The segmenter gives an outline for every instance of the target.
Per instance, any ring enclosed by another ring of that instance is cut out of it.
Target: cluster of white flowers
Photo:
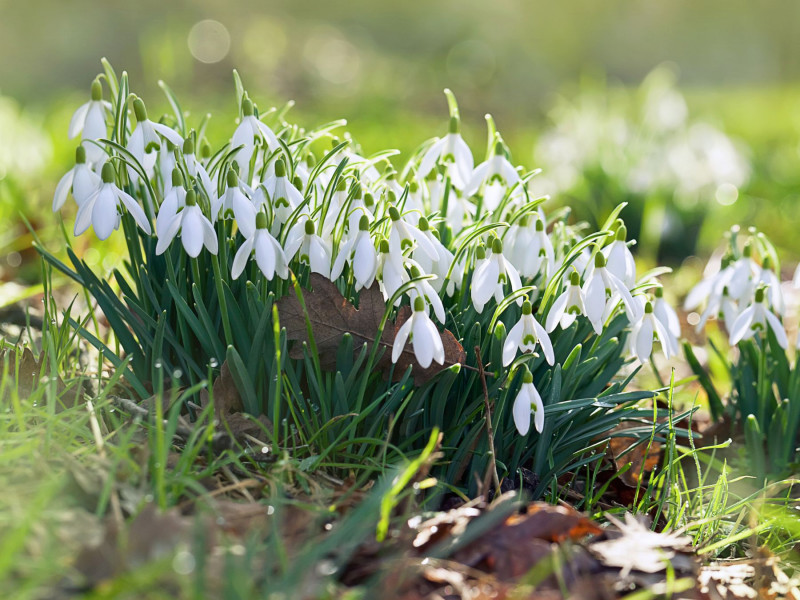
[[[91,101],[78,109],[70,126],[70,137],[82,136],[75,167],[63,177],[54,195],[53,210],[61,209],[70,191],[78,206],[75,234],[79,235],[92,226],[99,239],[110,237],[127,211],[146,236],[156,235],[156,254],[163,253],[179,239],[188,257],[197,258],[203,251],[216,255],[222,244],[235,250],[230,276],[235,279],[243,276],[285,279],[303,267],[334,280],[344,277],[357,291],[377,281],[387,301],[393,298],[398,306],[406,295],[413,311],[396,336],[392,357],[395,362],[409,341],[420,367],[445,363],[445,351],[434,318],[444,326],[453,298],[469,298],[476,313],[482,313],[490,302],[503,303],[511,293],[521,309],[520,321],[510,328],[502,352],[503,366],[512,365],[519,352],[529,353],[540,347],[549,365],[556,361],[549,335],[559,326],[566,329],[578,318],[586,318],[598,334],[621,308],[630,322],[630,353],[641,362],[649,360],[655,338],[668,358],[677,352],[678,321],[652,277],[639,282],[623,224],[573,253],[579,230],[559,222],[549,223],[538,202],[531,200],[526,186],[531,174],[513,165],[501,137],[497,134],[485,161],[475,167],[472,152],[461,136],[458,109],[452,109],[448,134],[429,143],[398,175],[383,154],[372,160],[359,155],[349,137],[342,142],[327,130],[309,133],[276,117],[272,128],[262,121],[252,100],[244,93],[241,102],[241,117],[228,144],[213,156],[203,136],[149,120],[144,102],[136,96],[121,110],[131,107],[136,126],[122,134],[113,127],[116,145],[105,141],[120,110],[104,102],[99,80],[92,85]],[[527,434],[532,410],[537,431],[543,430],[543,406],[528,371],[513,413],[519,432]],[[547,314],[535,290],[544,290],[556,277],[559,287]]]
[[[769,328],[773,331],[779,344],[786,349],[788,345],[787,333],[781,319],[786,316],[786,303],[780,279],[764,236],[755,235],[745,243],[740,252],[733,241],[721,259],[709,261],[702,280],[694,286],[685,299],[684,308],[690,311],[704,307],[696,326],[697,331],[702,330],[710,318],[718,318],[724,325],[729,335],[729,342],[732,346]],[[800,265],[794,273],[793,286],[800,288]],[[759,263],[756,259],[754,247],[760,247],[763,255]],[[800,349],[800,335],[796,346]],[[734,228],[734,233],[738,233],[738,228]]]

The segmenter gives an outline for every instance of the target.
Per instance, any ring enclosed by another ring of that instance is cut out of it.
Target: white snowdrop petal
[[[53,200],[52,209],[54,212],[60,210],[63,206],[67,198],[69,192],[72,186],[75,170],[71,169],[60,179],[56,187]]]
[[[72,116],[68,130],[68,135],[69,139],[73,139],[82,131],[91,102],[87,102],[80,106],[78,108]]]
[[[515,400],[512,410],[515,425],[520,435],[524,436],[528,434],[530,427],[532,398],[529,395],[526,384],[523,384]]]

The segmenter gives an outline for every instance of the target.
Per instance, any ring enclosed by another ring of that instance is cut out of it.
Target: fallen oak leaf
[[[302,301],[296,293],[285,296],[277,301],[280,324],[286,330],[288,339],[297,342],[289,351],[290,358],[303,359],[302,342],[311,347],[310,330],[322,369],[333,370],[336,366],[336,356],[345,334],[349,334],[353,340],[353,347],[359,351],[364,344],[371,345],[377,342],[387,350],[391,349],[397,332],[403,321],[408,318],[408,312],[401,309],[396,323],[386,323],[380,339],[376,339],[386,308],[386,304],[377,284],[360,291],[357,308],[342,296],[335,284],[320,274],[312,273],[310,279],[312,290],[301,291]],[[417,385],[429,380],[438,373],[455,364],[464,365],[466,357],[464,349],[450,332],[446,329],[441,338],[445,347],[445,360],[443,365],[434,364],[425,370],[418,364],[410,346],[405,347],[396,365],[392,364],[390,352],[384,352],[377,365],[387,373],[394,367],[393,376],[400,379],[410,364]]]

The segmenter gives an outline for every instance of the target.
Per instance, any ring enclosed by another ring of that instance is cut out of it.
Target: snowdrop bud
[[[181,173],[178,168],[174,168],[172,172],[172,187],[183,187],[183,178]]]
[[[314,222],[310,219],[306,219],[304,227],[306,236],[307,235],[314,235],[315,233],[315,227]]]
[[[652,303],[648,301],[645,305],[645,309],[644,310],[645,314],[652,314],[653,312],[653,308]]]
[[[145,105],[141,98],[136,97],[133,101],[133,105],[134,113],[138,122],[147,121],[147,113]]]
[[[242,100],[242,112],[244,117],[253,116],[254,114],[254,107],[253,103],[245,93]]]
[[[663,298],[663,287],[656,287],[654,293],[656,298],[658,299]]]
[[[235,170],[232,168],[228,172],[226,178],[228,188],[238,187],[238,176]]]
[[[531,303],[527,300],[526,299],[523,303],[522,308],[522,314],[525,315],[531,315],[532,313],[532,307]]]
[[[577,271],[573,271],[570,275],[570,285],[575,286],[579,286],[580,284],[580,276],[578,272]]]
[[[396,203],[397,199],[397,197],[396,193],[392,190],[388,190],[387,195],[387,201],[391,204],[392,204]]]
[[[366,215],[362,215],[360,218],[359,223],[359,230],[362,231],[368,231],[369,229],[369,219]]]
[[[187,191],[185,199],[185,203],[187,207],[190,206],[195,206],[196,204],[196,192],[193,190],[195,189],[191,189]]]
[[[449,123],[449,133],[454,134],[459,133],[460,129],[460,119],[456,116],[451,116]]]
[[[533,383],[533,378],[532,374],[526,365],[523,365],[523,383]]]
[[[498,238],[494,238],[492,242],[492,250],[493,254],[501,254],[503,251],[503,245],[502,241]]]
[[[306,165],[307,165],[309,169],[311,169],[316,166],[316,161],[317,163],[315,156],[312,154],[308,154],[305,159]]]
[[[436,169],[431,169],[431,171],[425,176],[425,180],[431,182],[435,181],[437,180],[437,176],[438,174]]]
[[[362,197],[362,188],[359,182],[354,182],[351,187],[352,192],[353,190],[353,195],[354,199],[361,199]]]
[[[749,240],[744,246],[743,249],[743,257],[748,258],[752,257],[752,246]]]
[[[76,156],[75,160],[76,164],[84,164],[86,161],[86,152],[85,148],[81,145],[76,148]]]
[[[210,157],[212,153],[212,150],[210,144],[204,140],[201,144],[200,152],[201,158],[206,159]]]
[[[423,216],[422,218],[421,216],[417,226],[420,231],[424,232],[429,230],[430,229],[428,219]]]
[[[597,253],[595,256],[595,268],[603,268],[606,266],[606,262],[605,258],[601,253]]]
[[[103,98],[102,86],[101,82],[97,79],[92,82],[91,89],[91,101],[101,101]]]
[[[544,231],[544,224],[542,220],[541,219],[537,219],[535,227],[536,232],[540,232]]]
[[[756,290],[755,295],[755,302],[758,303],[763,303],[765,294],[765,289],[764,287],[760,287]]]
[[[494,333],[496,338],[500,341],[505,340],[506,336],[506,328],[503,322],[499,321],[495,327]]]
[[[388,212],[389,215],[392,220],[392,221],[396,221],[400,220],[400,214],[396,207],[394,206],[390,206]]]
[[[414,301],[414,311],[417,312],[423,312],[425,309],[425,303],[424,299],[420,296],[417,296]]]
[[[256,229],[264,230],[268,228],[267,217],[264,212],[259,212],[256,216]]]
[[[337,184],[336,191],[338,192],[342,192],[346,191],[347,187],[347,186],[346,182],[344,178],[340,178]]]
[[[627,238],[627,229],[625,225],[623,223],[617,230],[615,237],[616,240],[625,242]]]
[[[390,253],[390,248],[388,240],[384,238],[382,238],[379,243],[379,250],[381,253],[386,254]]]
[[[413,194],[414,193],[416,193],[419,189],[419,184],[414,180],[412,180],[409,184],[409,192]]]
[[[369,207],[374,206],[375,202],[374,201],[374,197],[371,193],[367,192],[364,196],[364,202],[365,206],[369,208]]]
[[[396,178],[396,171],[392,168],[391,167],[387,169],[385,173],[385,177],[386,181],[394,181]]]
[[[277,159],[275,163],[275,177],[286,177],[286,168],[285,163],[283,159]]]
[[[769,256],[765,256],[762,262],[762,268],[764,269],[771,270],[772,268],[771,260]]]
[[[191,137],[185,139],[182,150],[185,155],[192,155],[195,153],[194,144]]]
[[[110,162],[106,162],[102,168],[101,174],[102,182],[105,184],[114,183],[115,179],[115,171],[113,166]]]
[[[421,276],[421,272],[419,268],[415,265],[412,265],[410,269],[410,274],[412,278],[416,278]]]
[[[482,260],[486,259],[486,252],[485,247],[481,246],[479,246],[476,251],[476,259],[478,260]]]
[[[296,174],[292,182],[295,188],[296,188],[300,191],[304,190],[303,189],[303,182],[300,176]]]
[[[495,144],[494,151],[495,155],[499,156],[504,154],[504,148],[502,143],[499,139]]]

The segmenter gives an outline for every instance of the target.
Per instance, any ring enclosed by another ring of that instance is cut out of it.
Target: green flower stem
[[[222,285],[222,277],[219,264],[218,256],[213,255],[212,260],[212,265],[214,273],[214,277],[218,298],[220,305],[220,309],[226,342],[226,346],[235,346],[227,309],[227,303]]]

